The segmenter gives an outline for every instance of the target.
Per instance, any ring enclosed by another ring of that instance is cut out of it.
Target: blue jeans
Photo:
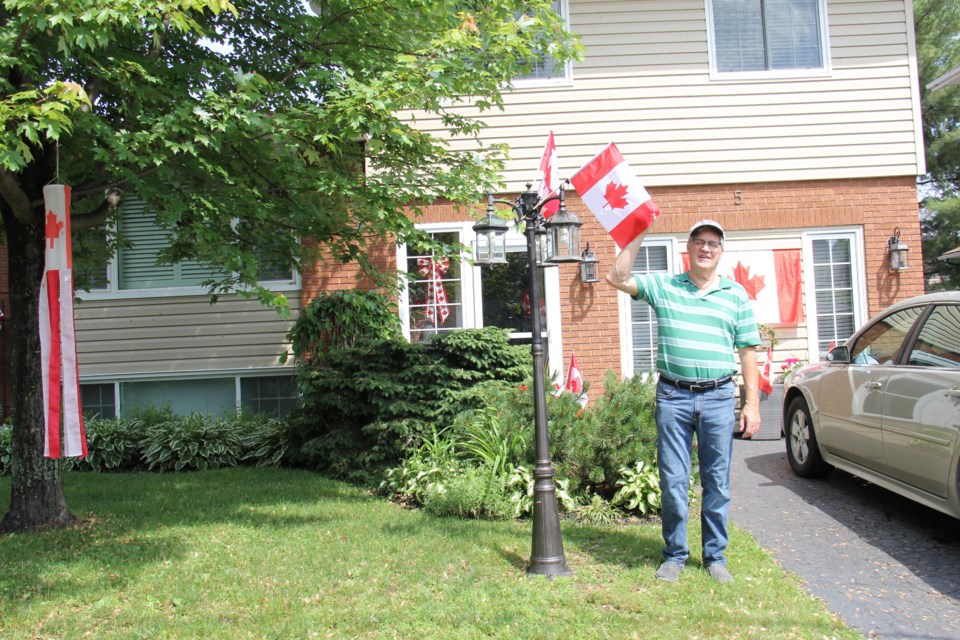
[[[656,418],[658,429],[658,461],[662,503],[662,533],[665,545],[663,553],[664,560],[683,564],[689,556],[687,537],[688,498],[693,434],[697,436],[700,478],[703,490],[701,511],[703,565],[725,564],[724,553],[728,543],[727,523],[730,499],[729,487],[734,425],[734,385],[729,383],[710,391],[696,393],[659,382],[657,389]]]

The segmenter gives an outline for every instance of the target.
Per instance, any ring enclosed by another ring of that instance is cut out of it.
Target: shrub
[[[81,458],[66,458],[65,469],[89,471],[134,471],[141,467],[141,441],[145,435],[146,425],[142,420],[135,418],[131,419],[116,418],[112,419],[93,419],[85,422],[88,456]],[[166,419],[173,418],[171,413]]]
[[[532,514],[535,492],[535,478],[532,470],[529,466],[521,465],[516,467],[511,475],[507,480],[507,491],[510,501],[513,506],[513,513],[515,517],[524,517]],[[577,502],[569,490],[569,480],[554,477],[559,512],[571,511],[577,508]]]
[[[621,519],[622,515],[612,503],[602,498],[601,496],[594,494],[588,502],[574,510],[573,517],[578,524],[587,525],[608,525],[616,523]]]
[[[243,439],[236,426],[229,420],[207,417],[196,412],[185,417],[151,425],[146,428],[142,444],[143,448],[142,457],[149,470],[163,471],[181,471],[210,469],[235,466],[243,454]]]
[[[447,425],[463,410],[476,407],[479,401],[471,387],[485,380],[504,380],[518,383],[529,368],[529,356],[523,346],[510,345],[507,332],[496,328],[451,332],[426,343],[412,344],[396,340],[357,343],[354,347],[329,351],[322,366],[309,366],[301,368],[302,406],[291,415],[290,447],[284,460],[291,464],[309,467],[331,476],[362,482],[375,481],[385,468],[398,464],[406,450],[430,429],[430,425]]]
[[[385,295],[377,291],[341,290],[321,294],[302,310],[287,337],[291,342],[297,362],[301,364],[322,364],[329,350],[355,346],[358,341],[373,339],[401,339],[402,333],[399,317],[393,308],[393,302]]]
[[[463,472],[453,475],[444,483],[432,484],[426,491],[424,497],[424,510],[439,516],[453,516],[465,518],[498,519],[507,519],[512,517],[514,509],[505,489],[504,478],[487,466],[467,467]]]
[[[597,399],[592,410],[586,410],[581,414],[572,407],[575,402],[569,394],[564,394],[550,405],[553,458],[559,474],[570,478],[574,490],[598,494],[607,499],[613,496],[620,469],[632,465],[638,460],[652,462],[656,454],[655,383],[642,381],[639,377],[618,381],[613,373],[608,371],[604,378],[605,395]]]
[[[438,485],[443,485],[447,479],[462,472],[462,467],[456,454],[454,442],[442,432],[437,432],[434,427],[428,437],[423,438],[419,446],[412,448],[399,465],[387,470],[377,490],[382,494],[401,503],[420,507],[424,501],[426,493]]]
[[[240,413],[231,421],[234,427],[240,433],[242,450],[241,461],[258,467],[279,466],[288,446],[288,435],[289,427],[285,421],[261,415],[252,415],[245,413]]]

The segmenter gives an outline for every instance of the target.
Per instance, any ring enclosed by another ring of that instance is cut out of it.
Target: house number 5
[[[740,190],[735,190],[734,193],[734,200],[735,206],[740,206],[742,203],[742,195]]]

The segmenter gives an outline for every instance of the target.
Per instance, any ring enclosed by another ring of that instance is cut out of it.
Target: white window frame
[[[512,82],[512,88],[516,90],[561,86],[571,86],[573,82],[572,62],[568,60],[562,66],[563,74],[545,78],[514,78]],[[571,29],[570,14],[568,0],[557,0],[557,8],[568,29]]]
[[[819,27],[822,68],[808,69],[774,69],[755,71],[729,72],[720,72],[717,67],[717,46],[715,34],[713,0],[704,0],[707,20],[708,53],[709,57],[709,71],[711,80],[726,80],[730,81],[753,80],[769,80],[773,77],[786,79],[795,78],[824,77],[831,75],[832,65],[831,61],[827,15],[827,0],[817,0],[818,6]]]
[[[547,338],[547,356],[550,367],[549,375],[562,382],[564,371],[560,301],[559,268],[548,267],[543,269],[544,281],[544,299],[547,322],[545,334]],[[482,267],[470,262],[470,256],[464,256],[461,269],[461,280],[463,329],[482,328],[483,309],[482,292]],[[430,233],[457,232],[460,244],[475,249],[476,237],[471,222],[432,223],[417,224],[417,228]],[[410,340],[409,287],[403,286],[398,299],[398,309],[404,337]],[[527,249],[526,237],[511,226],[506,234],[507,252]],[[405,269],[408,255],[406,243],[397,247],[397,264],[400,271]],[[510,333],[512,338],[531,338],[532,334],[528,332]]]
[[[813,359],[818,356],[819,330],[817,319],[815,278],[813,259],[813,240],[845,239],[850,241],[851,255],[851,271],[854,311],[854,331],[858,330],[869,318],[866,291],[866,277],[864,261],[864,243],[862,227],[834,228],[828,231],[804,232],[801,238],[802,246],[805,311],[807,331],[807,350]]]
[[[105,287],[93,288],[88,291],[78,290],[75,294],[79,299],[92,301],[100,300],[154,298],[181,296],[209,296],[209,288],[202,286],[161,287],[154,288],[124,289],[119,288],[119,265],[117,255],[115,252],[107,262],[106,271],[107,283]],[[301,273],[297,270],[292,268],[292,278],[288,279],[261,281],[257,284],[268,287],[275,292],[299,291],[302,287]],[[239,221],[235,219],[234,224]]]
[[[620,350],[622,378],[632,378],[636,373],[634,369],[632,343],[633,345],[631,298],[628,294],[618,291],[618,313],[620,329]],[[658,246],[665,246],[667,250],[667,273],[674,274],[679,272],[678,265],[682,265],[681,243],[676,237],[668,236],[652,236],[644,239],[643,246],[649,247]],[[640,374],[645,375],[647,371]]]

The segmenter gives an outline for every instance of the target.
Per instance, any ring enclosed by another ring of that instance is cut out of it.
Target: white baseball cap
[[[716,221],[708,219],[704,219],[697,222],[690,228],[689,237],[692,238],[696,232],[703,228],[710,228],[717,232],[722,240],[724,239],[724,231],[721,225]]]

